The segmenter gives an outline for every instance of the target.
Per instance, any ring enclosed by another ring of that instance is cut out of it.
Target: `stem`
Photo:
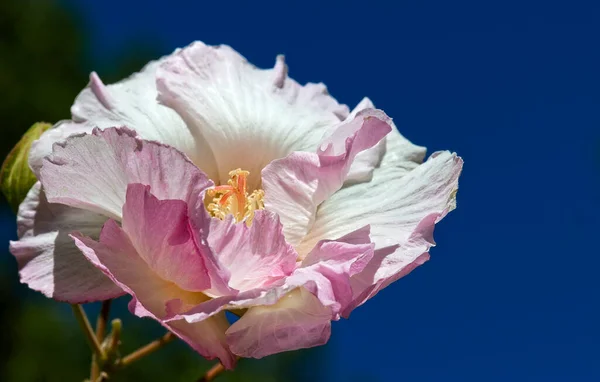
[[[104,338],[109,315],[111,306],[111,300],[107,300],[102,302],[102,306],[97,319],[96,330],[96,338],[101,342]]]
[[[71,304],[74,314],[80,326],[83,331],[90,346],[92,350],[100,359],[104,359],[104,354],[100,346],[100,344],[93,331],[89,321],[82,306],[78,304]]]
[[[122,358],[118,366],[124,367],[149,354],[159,349],[168,343],[172,341],[176,337],[171,332],[167,332],[164,336],[142,347],[128,355]]]
[[[204,376],[200,378],[197,382],[205,382],[212,381],[225,370],[225,369],[222,363],[217,363],[206,372]]]
[[[96,324],[96,329],[95,336],[100,344],[104,339],[106,328],[107,321],[109,316],[111,304],[111,300],[107,300],[102,302],[101,309],[98,316]],[[100,376],[100,366],[97,359],[97,355],[93,354],[92,361],[90,373],[90,381],[96,381]]]

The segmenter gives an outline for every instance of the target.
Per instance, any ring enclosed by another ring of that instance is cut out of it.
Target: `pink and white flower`
[[[147,66],[129,79],[106,87],[95,73],[72,107],[72,120],[59,122],[32,146],[29,163],[39,179],[18,210],[18,240],[10,244],[19,264],[21,281],[52,298],[74,304],[113,298],[126,293],[132,295],[131,312],[156,319],[207,358],[218,357],[227,368],[234,367],[236,356],[259,358],[274,353],[324,344],[329,338],[331,324],[428,259],[434,225],[454,208],[462,159],[448,152],[437,152],[423,163],[426,149],[414,145],[400,135],[390,119],[366,98],[351,112],[330,96],[323,84],[300,85],[288,77],[283,57],[279,56],[273,69],[258,70],[228,46],[212,47],[197,42]],[[225,310],[245,313],[231,326],[225,316]]]

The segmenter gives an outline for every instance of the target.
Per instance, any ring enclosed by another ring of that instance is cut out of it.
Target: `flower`
[[[78,303],[114,298],[125,293],[132,295],[131,312],[156,319],[207,358],[218,357],[227,368],[234,367],[236,356],[259,358],[274,353],[324,344],[330,336],[330,322],[349,315],[351,311],[428,259],[434,225],[454,208],[462,159],[448,152],[436,152],[424,164],[425,149],[414,145],[399,134],[390,118],[365,98],[352,112],[331,97],[323,84],[300,85],[288,77],[283,56],[277,57],[274,69],[258,70],[228,46],[211,47],[197,42],[145,67],[141,72],[117,84],[105,86],[94,72],[72,107],[72,120],[60,122],[31,146],[30,165],[39,180],[18,209],[18,239],[9,246],[19,263],[21,280],[52,299]],[[227,309],[244,315],[231,325],[225,315]]]

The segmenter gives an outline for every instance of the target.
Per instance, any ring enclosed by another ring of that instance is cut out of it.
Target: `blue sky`
[[[300,81],[325,82],[336,99],[352,106],[366,95],[391,116],[405,136],[433,152],[442,149],[454,150],[466,160],[458,197],[458,208],[437,226],[431,261],[380,293],[346,320],[336,323],[327,350],[327,370],[315,372],[314,380],[353,381],[519,381],[600,381],[600,316],[598,304],[600,258],[596,244],[600,183],[600,9],[598,5],[531,3],[491,5],[422,2],[406,5],[375,1],[363,2],[219,2],[75,0],[63,2],[81,10],[92,33],[92,65],[104,63],[131,38],[148,39],[165,54],[194,40],[231,45],[259,67],[271,66],[277,53],[286,54],[291,76]]]

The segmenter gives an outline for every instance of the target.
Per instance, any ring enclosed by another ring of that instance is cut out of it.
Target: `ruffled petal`
[[[218,167],[218,175],[214,180],[224,185],[229,178],[228,172],[239,167],[249,171],[248,187],[252,189],[260,187],[260,170],[274,159],[281,158],[294,151],[314,151],[326,132],[341,120],[332,110],[333,100],[325,95],[324,87],[317,85],[304,89],[287,79],[287,70],[281,59],[274,70],[260,70],[248,63],[243,57],[228,46],[210,47],[198,41],[167,58],[157,72],[158,99],[162,103],[176,110],[186,122],[196,141],[206,141],[211,148]]]
[[[373,256],[375,244],[371,243],[369,235],[370,227],[366,226],[341,238],[334,240],[324,240],[319,242],[307,256],[294,276],[307,279],[304,283],[297,283],[304,286],[319,298],[322,304],[331,308],[335,319],[339,319],[339,315],[354,299],[351,283],[351,277],[361,272],[370,262]],[[294,285],[295,281],[292,276],[288,282]]]
[[[168,317],[167,321],[183,319],[191,323],[201,321],[225,309],[244,309],[256,306],[265,306],[277,304],[279,300],[297,288],[304,288],[317,297],[321,304],[329,309],[330,319],[339,319],[340,314],[353,299],[350,277],[362,271],[372,258],[374,245],[370,242],[368,226],[333,241],[321,241],[300,265],[289,277],[279,280],[272,285],[253,289],[230,295],[212,299],[201,304],[185,312],[179,309]]]
[[[319,109],[332,113],[342,120],[346,119],[349,114],[349,109],[347,105],[339,104],[329,93],[326,86],[322,83],[307,83],[304,87],[288,76],[288,68],[283,55],[278,55],[276,59],[276,63],[273,69],[273,74],[269,73],[275,87],[275,92],[286,100],[290,104],[297,104]]]
[[[275,353],[317,346],[325,344],[329,340],[331,329],[330,320],[331,316],[330,309],[323,306],[313,294],[302,288],[298,288],[280,299],[276,304],[268,306],[257,306],[250,309],[237,322],[230,326],[226,333],[228,343],[232,352],[242,357],[261,358]]]
[[[243,223],[236,223],[232,216],[222,221],[216,218],[211,219],[210,232],[207,238],[207,242],[221,265],[230,271],[229,286],[240,291],[267,287],[277,281],[291,274],[295,268],[297,255],[293,247],[286,242],[282,232],[282,227],[277,216],[273,213],[266,211],[256,211],[251,227]]]
[[[51,298],[71,303],[82,303],[115,298],[124,293],[121,289],[88,262],[74,244],[68,234],[75,228],[90,236],[97,237],[106,218],[90,212],[57,204],[49,204],[39,182],[34,185],[21,205],[17,217],[19,240],[10,242],[10,251],[16,258],[19,266],[21,282]]]
[[[127,188],[126,202],[123,208],[123,219],[122,226],[132,242],[137,252],[153,271],[165,280],[177,284],[180,288],[191,291],[202,291],[211,287],[209,275],[202,256],[195,244],[188,217],[188,205],[180,200],[159,200],[151,194],[150,187],[139,184],[130,184]]]
[[[366,150],[358,154],[355,159],[346,178],[345,186],[368,181],[372,179],[374,169],[378,167],[394,166],[407,172],[415,168],[422,163],[426,152],[425,148],[413,144],[401,135],[391,119],[389,121],[392,127],[392,131],[374,147]],[[362,110],[376,108],[371,100],[365,97],[352,111],[348,119],[352,118]]]
[[[181,338],[202,355],[210,359],[218,357],[228,368],[232,368],[235,363],[235,358],[229,351],[226,343],[224,334],[228,324],[224,316],[215,316],[201,322],[189,323],[183,320],[173,320],[167,323],[163,320],[174,306],[174,300],[178,310],[184,311],[208,299],[207,295],[197,292],[185,291],[173,283],[159,277],[137,252],[133,244],[127,235],[114,220],[109,220],[102,230],[99,243],[80,234],[73,234],[75,243],[88,259],[92,263],[134,298],[130,304],[130,309],[138,316],[154,318]]]
[[[213,184],[205,174],[189,161],[186,156],[174,148],[151,141],[137,139],[134,132],[126,128],[111,128],[102,131],[97,129],[91,134],[70,137],[62,144],[55,144],[53,154],[45,158],[41,173],[41,179],[49,201],[82,208],[120,220],[127,187],[131,183],[140,183],[150,186],[154,195],[160,199],[177,199],[186,201]]]
[[[40,137],[40,138],[32,143],[28,158],[28,164],[38,179],[40,178],[40,170],[41,170],[44,158],[52,153],[54,143],[62,142],[67,138],[73,135],[92,132],[93,126],[83,123],[78,123],[68,120],[57,122],[51,129],[45,131]]]
[[[373,296],[379,290],[390,283],[385,280],[394,280],[406,270],[425,260],[424,255],[433,244],[432,234],[434,225],[455,207],[455,197],[458,186],[458,178],[462,169],[462,160],[454,154],[447,152],[440,152],[432,155],[429,160],[409,173],[398,167],[382,167],[376,170],[372,182],[358,184],[340,190],[321,205],[312,229],[297,249],[299,253],[307,253],[317,241],[325,238],[339,236],[353,231],[367,223],[371,226],[371,239],[376,245],[378,251],[363,273],[352,278],[362,280],[353,284],[353,293],[356,298],[364,292],[361,288],[365,288],[371,285],[380,284],[369,296]]]
[[[30,165],[36,172],[41,167],[43,158],[51,153],[53,143],[62,141],[72,134],[84,132],[90,133],[95,127],[103,128],[126,126],[136,131],[142,139],[153,140],[175,147],[189,156],[193,161],[207,172],[214,172],[215,166],[211,151],[201,141],[195,142],[185,124],[173,110],[158,103],[155,76],[156,70],[162,60],[149,63],[141,71],[113,85],[104,85],[96,73],[91,73],[89,85],[77,96],[71,110],[73,121],[64,121],[42,135],[33,147],[30,156]]]
[[[265,208],[275,212],[279,215],[283,224],[286,240],[293,245],[298,244],[309,230],[313,223],[317,207],[332,194],[341,188],[352,163],[357,154],[376,145],[391,130],[387,117],[383,112],[375,110],[365,110],[357,115],[352,121],[341,124],[321,145],[317,153],[295,152],[282,159],[273,161],[262,171],[263,187],[265,191]]]

